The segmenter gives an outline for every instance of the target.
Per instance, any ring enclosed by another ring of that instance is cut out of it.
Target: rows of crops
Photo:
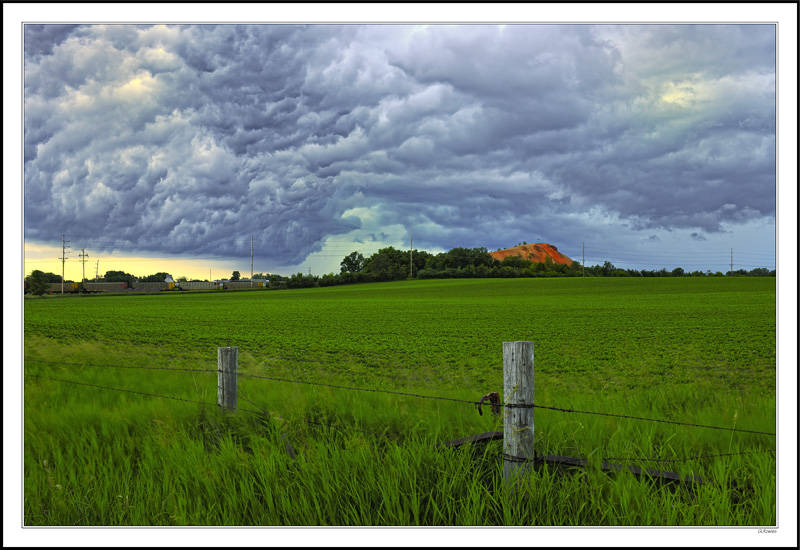
[[[775,379],[775,279],[762,278],[710,279],[662,279],[640,280],[587,279],[427,281],[288,291],[176,296],[107,297],[92,299],[28,300],[25,304],[25,336],[37,335],[65,342],[88,341],[123,343],[170,354],[196,353],[213,359],[217,346],[236,345],[256,361],[308,361],[324,363],[331,374],[359,372],[411,377],[433,374],[445,385],[461,384],[465,379],[482,386],[500,384],[501,341],[530,340],[535,342],[537,375],[581,387],[631,388],[649,385],[654,377],[661,383],[717,382],[723,387],[773,387]]]

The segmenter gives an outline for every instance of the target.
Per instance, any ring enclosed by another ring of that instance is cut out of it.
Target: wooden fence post
[[[224,410],[236,412],[237,404],[238,364],[238,347],[218,347],[218,405]]]
[[[533,414],[534,392],[534,352],[533,341],[516,341],[514,342],[503,342],[504,396],[504,469],[505,479],[509,480],[513,474],[520,474],[530,469],[530,462],[534,457],[534,423]]]

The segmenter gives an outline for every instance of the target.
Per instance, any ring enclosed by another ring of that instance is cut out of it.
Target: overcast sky
[[[216,261],[248,273],[252,234],[258,272],[337,271],[342,257],[354,250],[371,253],[381,246],[413,247],[437,252],[456,247],[506,248],[522,242],[548,242],[580,262],[584,242],[587,265],[609,260],[619,267],[727,270],[734,248],[734,268],[775,267],[776,165],[776,34],[774,25],[293,25],[25,25],[24,30],[24,238],[32,258],[35,250],[60,251],[61,234],[93,258],[120,256]],[[129,268],[143,274],[155,263]]]

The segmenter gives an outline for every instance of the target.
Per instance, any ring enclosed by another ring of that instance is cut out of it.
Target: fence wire
[[[55,381],[67,383],[110,390],[162,398],[170,399],[198,404],[206,406],[217,406],[217,404],[192,400],[171,396],[167,396],[131,390],[98,385],[69,380],[60,379],[34,374],[27,374],[24,376],[28,376]]]
[[[26,362],[61,365],[72,366],[95,367],[102,367],[126,369],[164,370],[169,371],[205,372],[218,372],[218,369],[191,369],[185,368],[163,367],[133,366],[127,366],[107,364],[86,364],[65,362],[47,361],[36,359],[25,359]]]
[[[429,399],[466,403],[477,406],[490,404],[484,402],[436,396],[429,396],[404,392],[374,389],[357,388],[324,383],[292,380],[245,373],[236,373],[241,376],[284,382],[329,387],[340,389],[392,394]],[[645,421],[666,423],[691,427],[696,427],[766,435],[776,435],[775,433],[741,429],[689,423],[659,419],[648,418],[617,414],[574,410],[533,404],[532,407],[569,413],[573,413],[623,418]],[[510,405],[497,402],[497,406],[505,407]]]
[[[218,407],[218,404],[186,399],[173,396],[168,396],[126,389],[105,386],[55,378],[34,374],[25,374],[28,376],[60,382],[147,396],[168,399],[208,406]],[[737,456],[769,452],[777,452],[773,449],[750,451],[738,453],[728,453],[676,459],[636,458],[606,457],[601,460],[605,461],[669,462],[681,462],[729,456]],[[327,427],[333,429],[358,432],[386,438],[401,439],[396,436],[348,427],[329,424],[306,419],[305,423]],[[247,398],[239,391],[239,397],[256,407],[258,411],[237,407],[237,409],[245,412],[270,415],[270,413]],[[385,392],[390,393],[435,399],[442,399],[475,404],[477,402],[431,396],[424,396],[399,392]],[[383,390],[361,390],[366,391],[375,391],[384,392]],[[565,410],[568,412],[581,412],[579,411]],[[127,367],[131,368],[148,368],[146,367]],[[170,370],[187,370],[185,369],[166,369]],[[508,460],[517,460],[514,456]],[[693,424],[686,424],[690,426],[698,426]],[[347,388],[351,389],[361,389],[359,388]]]
[[[729,453],[709,455],[694,457],[675,459],[640,458],[627,458],[611,457],[601,459],[604,461],[627,461],[650,462],[683,462],[711,458],[730,456],[737,456],[753,454],[770,453],[776,452],[776,449],[764,449],[766,450],[750,451],[735,453]]]
[[[361,388],[316,382],[294,380],[239,372],[234,372],[239,376],[290,383],[328,387],[353,391],[359,391],[397,395],[470,404],[477,407],[481,406],[484,402],[437,396],[432,396],[387,390]],[[650,418],[619,414],[588,411],[583,411],[533,404],[533,408],[557,411],[562,412],[611,417],[692,427],[722,430],[734,432],[776,436],[777,433],[736,428],[725,427]],[[25,360],[50,364],[59,364],[77,366],[99,367],[103,366],[117,368],[166,370],[196,372],[229,372],[216,369],[194,369],[159,367],[139,367],[115,365],[88,365],[76,363],[56,362],[36,360]],[[513,406],[504,403],[495,404],[500,407]]]

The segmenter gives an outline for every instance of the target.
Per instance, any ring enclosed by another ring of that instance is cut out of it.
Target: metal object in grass
[[[491,405],[491,410],[494,415],[499,416],[500,412],[500,405],[499,392],[492,392],[488,393],[482,397],[476,407],[480,415],[482,415],[482,411],[481,407],[485,401],[489,400],[488,401]]]

